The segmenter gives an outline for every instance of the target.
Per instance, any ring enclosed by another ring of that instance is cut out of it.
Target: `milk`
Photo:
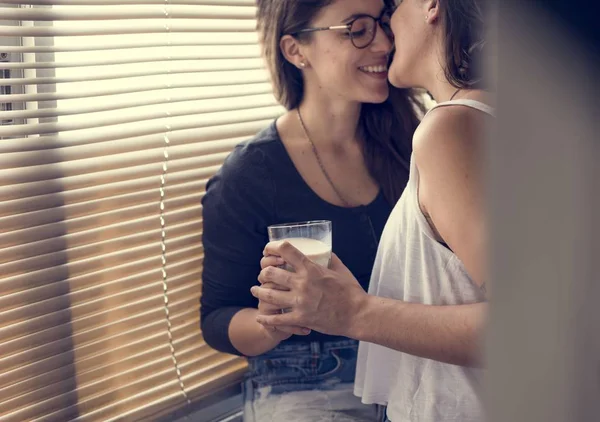
[[[316,239],[304,238],[287,238],[279,240],[280,242],[287,241],[305,255],[312,261],[325,267],[329,266],[331,258],[331,247],[325,243]]]

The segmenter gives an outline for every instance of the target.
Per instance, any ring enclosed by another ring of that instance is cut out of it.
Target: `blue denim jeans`
[[[377,422],[381,420],[381,408],[373,405],[364,405],[353,393],[353,387],[356,365],[358,342],[354,340],[341,340],[341,341],[282,344],[263,355],[249,359],[249,370],[244,383],[244,422],[357,422],[370,421]]]

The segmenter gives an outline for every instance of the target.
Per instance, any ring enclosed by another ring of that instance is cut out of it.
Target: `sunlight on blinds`
[[[283,111],[273,98],[257,45],[253,0],[32,0],[28,2],[4,1],[0,4],[0,37],[8,59],[0,64],[8,78],[1,83],[13,89],[1,101],[12,106],[0,110],[0,120],[10,122],[0,127],[0,331],[0,420],[70,421],[149,420],[240,380],[246,366],[245,360],[213,351],[204,342],[199,327],[198,301],[200,293],[203,250],[201,201],[206,183],[237,143],[254,135]]]

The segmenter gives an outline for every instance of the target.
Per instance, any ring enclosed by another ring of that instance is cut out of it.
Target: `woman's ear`
[[[439,0],[428,0],[424,3],[426,3],[425,7],[426,11],[425,21],[428,23],[432,23],[436,22],[439,18],[440,17],[440,13]]]
[[[280,41],[280,49],[285,59],[290,63],[300,69],[304,69],[308,66],[308,62],[306,58],[302,52],[302,47],[296,38],[291,35],[284,35]]]

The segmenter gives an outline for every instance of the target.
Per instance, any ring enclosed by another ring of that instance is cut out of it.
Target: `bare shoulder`
[[[459,157],[470,156],[481,153],[485,137],[486,124],[491,121],[491,117],[481,111],[468,107],[457,105],[439,107],[433,110],[425,117],[415,133],[413,147],[416,161],[418,165],[426,165],[430,162],[442,159],[455,159]]]

